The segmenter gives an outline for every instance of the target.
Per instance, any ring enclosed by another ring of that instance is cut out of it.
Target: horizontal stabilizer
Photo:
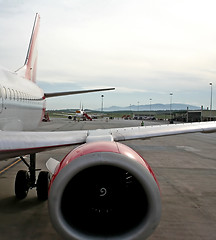
[[[44,93],[44,97],[46,98],[55,97],[61,96],[72,95],[86,93],[96,92],[103,91],[115,90],[115,88],[103,88],[105,89],[100,89],[84,90],[74,91],[60,92],[48,93]]]

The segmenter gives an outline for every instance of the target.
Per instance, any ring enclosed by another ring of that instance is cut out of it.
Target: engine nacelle
[[[161,212],[161,203],[159,187],[155,177],[151,169],[145,161],[134,151],[130,148],[122,144],[114,142],[96,142],[82,145],[71,152],[65,157],[57,168],[51,181],[48,201],[50,217],[54,227],[64,239],[132,239],[145,239],[153,232],[159,223]]]

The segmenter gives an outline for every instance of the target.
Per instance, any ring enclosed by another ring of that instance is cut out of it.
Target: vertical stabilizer
[[[25,61],[24,66],[16,71],[19,75],[33,82],[36,82],[36,78],[37,62],[37,54],[38,56],[37,47],[37,39],[39,28],[40,21],[40,17],[38,13],[37,13],[35,17],[33,28],[32,32],[28,49],[27,54]]]

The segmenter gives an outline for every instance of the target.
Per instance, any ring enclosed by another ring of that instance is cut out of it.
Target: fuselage
[[[44,93],[41,88],[31,81],[23,77],[19,76],[17,72],[12,72],[0,66],[0,130],[9,131],[14,131],[31,130],[36,128],[40,122],[43,116],[45,109],[45,104]]]
[[[81,110],[77,110],[76,113],[76,117],[80,118],[84,117],[84,112]]]

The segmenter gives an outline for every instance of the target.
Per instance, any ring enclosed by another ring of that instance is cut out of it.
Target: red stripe
[[[32,68],[31,70],[32,66],[33,68],[33,71],[36,71],[36,69],[34,69],[35,68],[37,68],[36,64],[37,62],[37,56],[35,60],[34,66],[33,66],[32,65],[32,59],[35,48],[35,46],[36,42],[39,29],[39,21],[40,17],[38,14],[37,23],[36,21],[34,32],[32,37],[31,46],[28,58],[27,67],[25,75],[25,79],[26,78],[30,80],[31,80],[31,72]],[[32,80],[35,82],[34,76],[36,76],[36,73],[33,72],[32,74]]]

